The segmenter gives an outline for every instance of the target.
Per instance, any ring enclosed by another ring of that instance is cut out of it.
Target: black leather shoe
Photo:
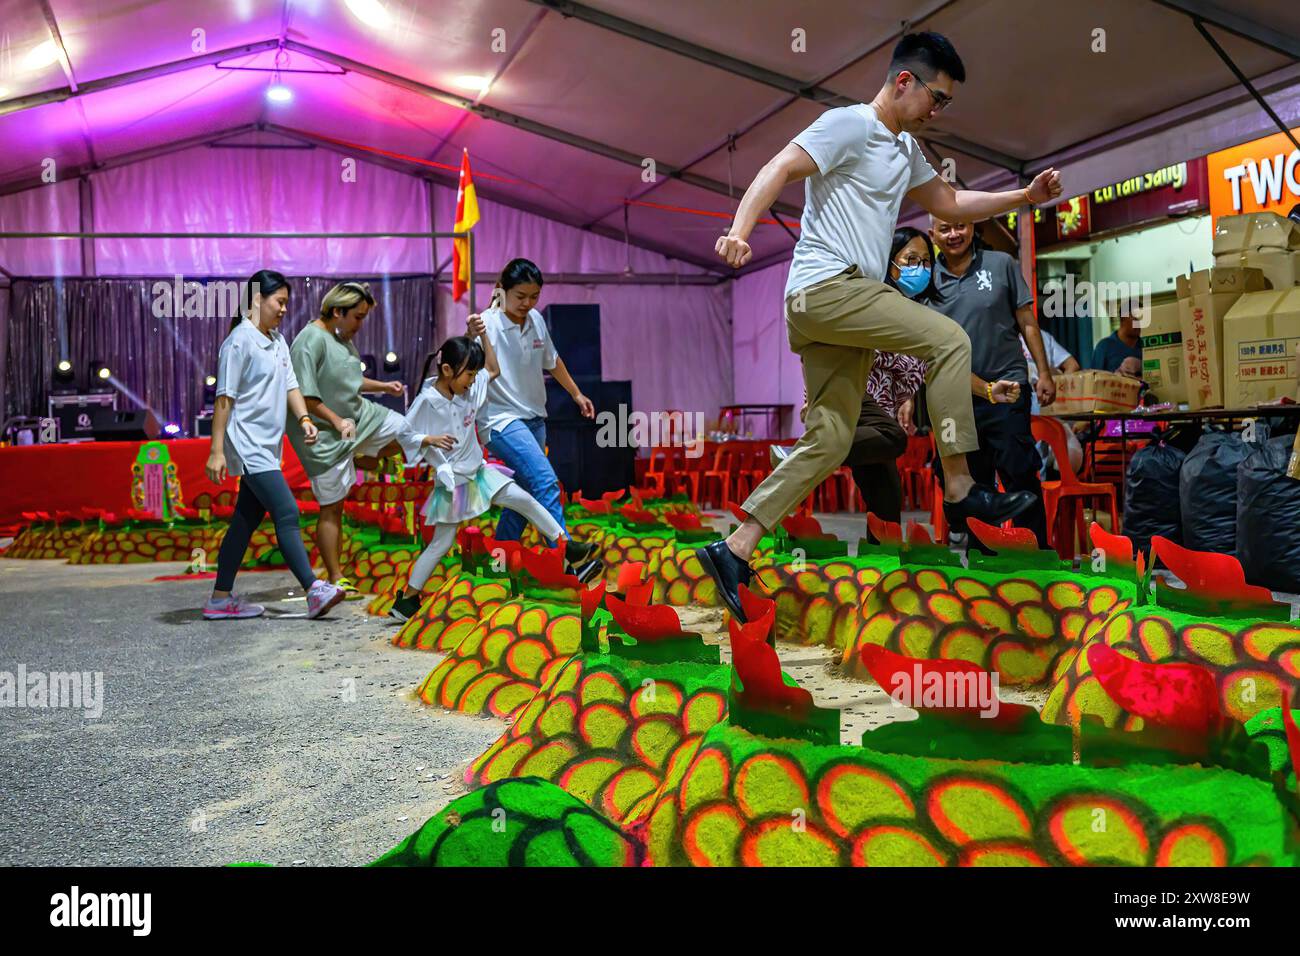
[[[694,551],[704,569],[713,579],[720,595],[732,615],[741,623],[747,622],[740,600],[738,589],[741,584],[748,585],[752,578],[752,571],[747,563],[732,552],[723,539]]]
[[[599,549],[599,545],[595,542],[580,542],[568,539],[565,546],[565,561],[569,569],[574,569],[585,564],[595,557]]]
[[[1037,499],[1032,493],[1024,491],[997,493],[976,484],[965,498],[957,502],[944,501],[943,507],[951,532],[969,534],[967,518],[975,518],[995,527],[1021,514],[1033,506]]]

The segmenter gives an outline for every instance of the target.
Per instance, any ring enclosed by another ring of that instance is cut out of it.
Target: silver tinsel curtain
[[[218,350],[230,327],[232,314],[184,317],[185,295],[194,293],[191,285],[182,286],[180,317],[169,317],[156,282],[173,288],[172,278],[118,278],[13,279],[8,322],[0,325],[0,332],[7,331],[7,349],[0,349],[5,361],[5,415],[45,415],[56,362],[65,357],[71,361],[80,391],[89,387],[91,362],[104,361],[119,384],[118,409],[151,408],[162,422],[176,422],[190,435],[194,418],[202,408],[204,376],[215,373]],[[442,342],[435,311],[435,286],[431,276],[349,277],[292,277],[289,310],[281,330],[288,340],[317,315],[321,298],[335,282],[359,278],[370,283],[376,302],[355,342],[361,354],[375,356],[380,366],[367,374],[381,379],[400,378],[414,391],[425,356]],[[401,370],[395,374],[383,372],[384,355],[391,349],[398,355]]]

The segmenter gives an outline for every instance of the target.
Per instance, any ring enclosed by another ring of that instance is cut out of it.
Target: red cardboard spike
[[[819,522],[814,517],[796,514],[785,518],[782,522],[782,526],[790,537],[797,539],[816,539],[828,537],[824,532]]]
[[[606,586],[602,578],[589,588],[582,589],[580,593],[580,602],[583,621],[588,621],[599,607],[606,595]]]
[[[934,541],[926,527],[913,520],[908,523],[908,543],[914,545],[934,545]]]
[[[595,514],[611,514],[613,510],[610,502],[606,501],[596,501],[585,499],[575,493],[575,499],[578,504],[590,513]]]
[[[609,593],[605,599],[605,604],[618,626],[635,640],[650,642],[667,638],[686,636],[680,627],[680,620],[671,605],[632,605]]]
[[[1098,550],[1102,551],[1108,564],[1120,567],[1128,567],[1134,565],[1134,547],[1132,541],[1129,537],[1109,532],[1095,521],[1090,526],[1089,532],[1092,545]]]
[[[1038,550],[1037,541],[1030,529],[1014,527],[1006,529],[986,523],[974,518],[968,518],[967,523],[971,531],[982,544],[996,552]]]
[[[644,582],[639,584],[628,586],[624,592],[626,603],[633,606],[648,606],[653,596],[654,586],[653,582]]]
[[[606,492],[601,495],[601,501],[611,503],[620,499],[625,493],[627,489],[619,489],[618,491]]]
[[[703,530],[705,526],[697,514],[673,511],[664,513],[664,518],[670,526],[678,530]]]
[[[566,572],[564,566],[564,554],[562,547],[540,550],[529,548],[519,548],[520,567],[538,582],[543,587],[582,589],[583,585],[577,577]]]
[[[1297,793],[1300,794],[1300,730],[1291,712],[1290,702],[1284,699],[1281,708],[1290,759],[1297,781]]]
[[[741,605],[747,621],[755,621],[770,612],[775,619],[775,600],[755,594],[747,585],[741,584],[738,588]]]
[[[457,543],[462,552],[471,555],[486,553],[486,537],[480,527],[466,526],[459,529],[456,535]]]
[[[507,573],[514,574],[522,568],[522,557],[520,553],[524,550],[518,541],[501,541],[485,534],[483,540],[485,554],[494,560],[500,555],[504,555]]]
[[[1161,536],[1152,536],[1152,547],[1155,555],[1186,585],[1189,592],[1212,600],[1251,604],[1275,604],[1270,589],[1247,584],[1241,564],[1235,557],[1226,554],[1194,551],[1176,544]]]
[[[878,645],[870,644],[861,648],[860,657],[862,663],[880,687],[892,696],[910,685],[911,692],[903,702],[914,709],[954,713],[981,714],[982,709],[978,701],[945,700],[941,707],[923,707],[923,695],[928,684],[945,688],[944,698],[949,686],[959,689],[964,698],[970,682],[954,678],[981,674],[989,686],[996,688],[992,673],[969,661],[957,660],[919,659],[898,654]],[[999,701],[997,713],[989,718],[994,725],[1017,724],[1033,711],[1029,706]]]
[[[644,562],[625,562],[618,567],[615,587],[615,591],[626,593],[626,589],[644,583]]]
[[[901,523],[885,521],[879,518],[873,512],[867,512],[867,523],[870,534],[876,538],[880,543],[901,547],[903,538]]]
[[[749,519],[749,515],[743,511],[740,507],[734,504],[728,505],[728,509],[733,516],[742,524]]]
[[[1155,724],[1182,729],[1201,734],[1208,733],[1222,721],[1214,676],[1206,668],[1187,662],[1150,664],[1127,657],[1105,644],[1092,644],[1087,651],[1088,665],[1107,694],[1125,710]]]
[[[734,669],[742,687],[738,697],[750,707],[772,710],[790,709],[796,716],[805,714],[813,708],[812,694],[800,687],[787,685],[783,680],[779,658],[774,648],[761,638],[748,636],[747,628],[761,624],[757,621],[752,624],[729,627]]]
[[[619,509],[620,514],[630,521],[640,524],[651,524],[659,522],[657,516],[647,511],[640,510],[633,504],[630,503]]]

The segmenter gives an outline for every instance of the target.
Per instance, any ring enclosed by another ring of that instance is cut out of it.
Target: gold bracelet
[[[986,391],[987,399],[989,403],[994,403],[993,388],[993,382],[986,382]]]
[[[311,422],[312,420],[310,415],[304,415],[299,417],[297,421],[300,425],[304,422]]]

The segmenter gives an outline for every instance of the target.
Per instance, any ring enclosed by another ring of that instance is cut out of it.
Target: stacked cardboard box
[[[1177,285],[1181,332],[1187,380],[1186,399],[1190,410],[1224,406],[1224,318],[1230,308],[1246,293],[1265,290],[1267,283],[1261,270],[1254,268],[1217,267],[1177,278]]]
[[[1137,327],[1141,337],[1143,369],[1142,378],[1150,388],[1152,397],[1156,402],[1177,404],[1187,402],[1187,380],[1179,306],[1177,302],[1150,307],[1149,315],[1139,318]]]
[[[1137,404],[1142,384],[1140,380],[1120,374],[1095,370],[1085,370],[1076,372],[1054,375],[1057,391],[1056,399],[1051,405],[1042,407],[1043,415],[1083,414],[1097,412],[1125,412],[1133,410]]]
[[[1261,212],[1221,217],[1216,224],[1213,245],[1216,267],[1257,268],[1263,272],[1271,288],[1277,290],[1290,288],[1300,283],[1300,223],[1272,212]]]
[[[1241,296],[1224,316],[1224,352],[1225,356],[1224,399],[1227,407],[1242,408],[1295,394],[1297,373],[1296,356],[1300,341],[1300,286],[1287,289],[1254,292]]]

